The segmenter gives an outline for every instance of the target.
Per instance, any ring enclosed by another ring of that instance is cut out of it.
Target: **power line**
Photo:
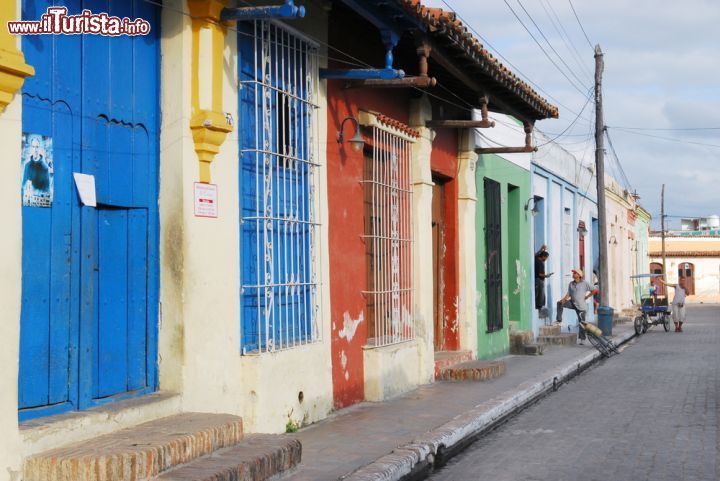
[[[608,144],[612,153],[622,178],[625,183],[624,188],[625,186],[628,190],[632,190],[632,186],[623,168],[615,149],[607,129],[603,129],[608,142]]]
[[[569,35],[563,24],[549,0],[541,0],[541,4],[551,21],[553,25],[568,49],[575,59],[585,74],[591,79],[593,79],[593,75],[584,63],[583,63],[581,55],[571,40]],[[552,16],[547,12],[546,3],[552,13]],[[562,33],[559,31],[556,25],[558,25],[562,31]],[[557,19],[557,24],[553,20],[553,15],[556,21]]]
[[[544,54],[561,74],[565,77],[572,86],[579,92],[584,95],[583,90],[574,83],[568,76],[557,64],[547,52],[544,48],[525,24],[520,18],[512,7],[507,0],[503,0],[506,5],[510,10],[517,20],[527,32],[538,46]]]
[[[590,48],[593,49],[593,46],[581,22],[573,5],[572,0],[568,0],[569,3],[573,13],[576,19],[578,24],[584,35]]]
[[[591,98],[594,96],[592,90],[587,96],[585,103],[580,111],[573,121],[559,134],[557,136],[538,146],[539,147],[546,145],[553,142],[564,135],[568,130],[570,130],[581,117],[582,114],[589,103]]]
[[[578,113],[561,102],[551,94],[534,82],[510,61],[496,48],[485,38],[467,21],[445,0],[441,0],[476,36],[482,40],[485,45],[495,52],[497,56],[513,69],[516,73],[524,78],[527,82],[545,95],[557,104],[565,109],[572,114],[577,115]],[[591,122],[590,120],[583,118],[584,121]]]
[[[695,145],[710,147],[720,148],[720,145],[690,141],[674,138],[658,136],[632,130],[628,130],[616,127],[615,126],[614,130],[630,134],[648,137],[669,141],[680,143]]]
[[[612,128],[626,130],[649,131],[695,131],[716,130],[720,130],[720,127],[699,127],[677,128],[657,128],[635,127],[617,127],[613,126]]]
[[[522,3],[521,0],[516,0],[518,4],[522,9],[536,28],[545,41],[558,58],[573,76],[580,84],[580,85],[584,86],[584,81],[578,77],[574,70],[569,66],[561,55],[557,51],[542,30],[538,25]]]

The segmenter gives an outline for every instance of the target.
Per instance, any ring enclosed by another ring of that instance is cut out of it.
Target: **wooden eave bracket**
[[[348,82],[345,86],[345,88],[362,88],[366,87],[377,88],[428,88],[433,87],[438,83],[434,77],[411,76],[407,76],[403,78],[386,80],[382,79],[369,79],[355,80]]]
[[[420,42],[417,47],[416,51],[418,55],[419,64],[417,76],[406,76],[402,78],[390,79],[363,79],[351,80],[346,84],[345,88],[361,88],[365,87],[386,88],[429,88],[437,86],[437,79],[428,75],[428,61],[431,51],[430,46],[424,42]]]
[[[524,122],[525,140],[525,146],[521,147],[498,147],[476,148],[475,151],[478,154],[498,154],[521,153],[529,153],[536,152],[538,148],[532,145],[532,131],[534,127],[534,122]]]
[[[489,120],[488,105],[489,102],[487,94],[480,97],[479,101],[481,112],[481,120],[433,120],[426,122],[426,127],[438,129],[439,128],[454,128],[458,129],[469,128],[494,128],[496,122]]]

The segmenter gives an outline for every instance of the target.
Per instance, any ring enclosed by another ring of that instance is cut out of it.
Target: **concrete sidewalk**
[[[423,386],[401,397],[383,403],[364,403],[339,411],[327,419],[306,428],[293,435],[302,442],[302,462],[296,471],[283,477],[294,481],[377,480],[398,480],[412,473],[419,473],[429,468],[436,459],[446,457],[450,452],[460,449],[482,432],[514,412],[552,390],[554,385],[561,383],[600,359],[600,355],[587,341],[585,346],[551,347],[541,356],[523,356],[513,355],[503,358],[507,366],[507,374],[497,379],[481,382],[438,382]],[[613,326],[614,343],[621,344],[634,337],[632,323]]]

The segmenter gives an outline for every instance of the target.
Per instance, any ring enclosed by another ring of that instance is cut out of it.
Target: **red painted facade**
[[[328,80],[328,136],[327,153],[329,250],[332,371],[335,407],[339,408],[362,401],[364,397],[363,347],[367,341],[367,324],[366,299],[362,292],[367,285],[366,248],[362,237],[365,231],[364,220],[363,153],[354,152],[347,143],[340,145],[336,143],[336,136],[343,119],[349,116],[357,118],[359,109],[378,112],[407,124],[409,107],[409,96],[403,92],[374,89],[344,89],[341,82]],[[345,138],[349,140],[354,134],[354,123],[345,122]]]
[[[441,350],[459,350],[458,307],[458,242],[457,179],[458,165],[457,161],[458,145],[457,131],[453,129],[438,129],[433,143],[431,157],[431,168],[433,177],[443,182],[445,192],[445,201],[443,206],[444,228],[444,254],[441,260],[443,264],[443,295],[444,327]]]

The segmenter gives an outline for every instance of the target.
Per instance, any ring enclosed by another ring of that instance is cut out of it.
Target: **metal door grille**
[[[238,35],[240,119],[241,187],[241,273],[242,283],[241,302],[241,340],[243,353],[280,350],[317,341],[320,337],[317,321],[318,311],[318,267],[317,250],[319,218],[316,194],[317,186],[316,98],[318,75],[318,48],[290,28],[267,21],[242,23]]]
[[[492,179],[484,178],[485,216],[486,269],[487,328],[489,333],[503,329],[502,294],[502,262],[501,237],[502,233],[500,184]]]
[[[365,181],[366,209],[366,232],[365,239],[368,261],[368,289],[365,293],[368,307],[368,345],[375,347],[399,343],[413,338],[412,291],[412,248],[411,223],[412,191],[410,180],[411,145],[409,141],[373,125],[372,132],[372,157],[366,157]]]

